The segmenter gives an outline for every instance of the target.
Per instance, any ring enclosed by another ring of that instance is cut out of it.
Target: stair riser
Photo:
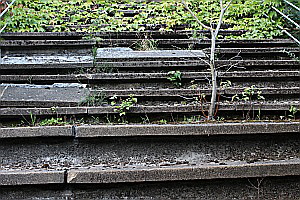
[[[205,164],[218,165],[225,165],[237,161],[252,163],[261,161],[289,159],[300,159],[300,154],[299,150],[300,140],[297,134],[291,134],[281,134],[230,136],[187,136],[183,138],[178,136],[160,137],[151,137],[107,138],[82,139],[62,138],[45,139],[41,138],[37,141],[36,139],[8,139],[2,140],[0,148],[2,153],[0,165],[2,169],[8,168],[13,169],[40,169],[44,164],[48,164],[55,169],[59,169],[90,166],[94,165],[104,169],[129,168],[168,166],[189,166]]]
[[[71,200],[80,199],[128,199],[137,200],[142,198],[147,199],[206,199],[210,200],[221,199],[227,200],[234,199],[299,199],[300,177],[294,176],[290,177],[278,177],[233,179],[196,181],[182,181],[150,183],[116,184],[102,185],[104,184],[92,184],[70,185],[56,184],[44,186],[40,185],[24,186],[17,186],[1,187],[0,194],[0,199],[13,199],[17,200],[26,199],[52,199],[63,200],[67,199]],[[256,188],[259,181],[262,181],[260,187]]]

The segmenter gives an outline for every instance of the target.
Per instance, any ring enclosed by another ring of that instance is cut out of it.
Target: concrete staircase
[[[161,33],[153,31],[150,46],[155,44],[155,50],[139,51],[137,46],[147,44],[147,40],[138,37],[132,33],[97,33],[88,37],[101,39],[82,39],[88,35],[81,33],[4,33],[0,35],[4,40],[0,41],[1,54],[0,95],[0,199],[170,199],[299,199],[300,180],[299,121],[299,112],[294,114],[288,110],[294,107],[299,109],[299,62],[292,57],[299,57],[299,48],[290,40],[283,39],[265,40],[226,40],[218,41],[218,51],[219,80],[223,82],[231,81],[231,86],[219,88],[218,116],[214,122],[206,122],[204,116],[209,104],[200,100],[204,93],[209,100],[210,96],[209,75],[205,61],[209,46],[209,39],[191,39],[188,34]],[[243,92],[251,87],[255,91],[251,101],[230,101],[235,94],[241,97]],[[171,71],[179,71],[182,76],[177,85],[168,79]],[[128,102],[133,104],[120,111],[120,106]],[[266,100],[259,100],[256,95],[259,90]],[[125,116],[121,116],[121,111],[125,111]],[[137,98],[137,102],[133,102],[132,98]]]

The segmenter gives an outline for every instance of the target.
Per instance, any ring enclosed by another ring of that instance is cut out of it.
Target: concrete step
[[[10,48],[14,47],[14,49],[28,47],[37,47],[48,46],[52,47],[61,46],[89,46],[91,47],[97,44],[97,46],[102,47],[112,46],[113,47],[131,47],[135,45],[140,43],[145,42],[145,39],[101,39],[100,41],[90,40],[47,40],[4,40],[0,41],[0,47]],[[266,39],[256,40],[252,39],[250,40],[219,40],[215,43],[220,47],[244,47],[286,47],[295,45],[293,40],[287,39]],[[195,48],[206,47],[210,46],[210,39],[152,39],[157,47],[174,45],[179,47],[182,45],[194,45]]]
[[[80,104],[89,94],[89,90],[87,89],[85,85],[79,84],[63,84],[45,85],[11,84],[0,84],[0,106],[34,106],[38,105],[43,106],[41,105],[48,106],[76,106]]]
[[[60,184],[64,183],[64,179],[65,173],[64,171],[58,171],[38,170],[16,170],[6,171],[0,170],[0,186],[4,186],[11,185],[15,186],[18,185],[26,185],[30,184],[34,185],[47,184]]]
[[[31,174],[38,177],[37,173],[54,172],[51,176],[62,177],[65,183],[107,183],[161,181],[191,180],[204,179],[220,179],[233,178],[299,175],[299,127],[299,123],[246,123],[186,125],[157,125],[81,126],[73,128],[69,126],[63,127],[1,128],[1,141],[0,148],[2,152],[0,162],[0,176],[7,177],[2,179],[2,185],[18,184],[14,177],[16,173],[24,174],[25,177]],[[39,184],[35,182],[30,183],[30,179],[25,183],[22,177],[20,184]],[[20,136],[16,135],[23,129],[24,134]],[[76,135],[70,135],[71,131],[75,131]]]
[[[123,97],[127,97],[130,95],[134,95],[134,97],[139,97],[139,103],[145,104],[147,102],[156,101],[159,105],[165,101],[182,101],[188,99],[192,101],[197,101],[190,98],[197,97],[201,94],[205,94],[209,96],[211,92],[211,90],[207,88],[187,89],[135,89],[131,88],[126,90],[112,90],[108,89],[96,90],[91,90],[84,85],[80,84],[65,84],[43,85],[15,84],[0,84],[0,107],[67,107],[73,107],[81,105],[88,97],[94,97],[102,99],[104,105],[104,100],[108,100],[111,96]],[[277,99],[279,102],[283,100],[292,100],[291,95],[299,95],[298,87],[290,87],[288,88],[257,88],[255,89],[261,91],[263,96],[269,100]],[[222,89],[220,93],[227,96],[229,98],[236,94],[241,94],[245,88],[228,88],[226,89]],[[147,97],[157,97],[155,100],[147,99]],[[178,97],[175,100],[174,97]]]
[[[264,47],[287,46],[292,46],[294,45],[294,41],[287,39],[275,39],[269,40],[271,39],[256,40],[250,39],[252,40],[219,40],[215,43],[221,47]],[[172,45],[176,47],[192,45],[194,45],[194,48],[198,48],[209,47],[210,45],[210,40],[208,39],[154,39],[155,43],[160,47],[172,47]],[[125,47],[132,46],[136,44],[139,44],[145,41],[145,39],[104,39],[98,42],[98,47],[116,46],[121,47]]]
[[[16,82],[52,82],[76,82],[80,81],[84,82],[89,81],[94,81],[117,80],[129,80],[133,81],[146,80],[165,80],[166,83],[169,76],[168,73],[99,73],[97,74],[86,74],[52,75],[0,75],[0,81],[4,83],[11,82],[9,83]],[[218,76],[220,78],[232,79],[233,78],[280,78],[296,78],[298,81],[299,75],[299,71],[274,71],[270,70],[268,71],[252,71],[220,72]],[[183,72],[182,75],[182,79],[204,79],[211,76],[209,72]]]
[[[263,177],[251,178],[229,179],[182,181],[140,183],[108,184],[80,184],[40,185],[5,186],[0,189],[0,196],[4,199],[13,199],[17,200],[30,199],[56,199],[58,200],[73,199],[128,199],[137,200],[142,198],[145,199],[205,199],[209,200],[222,199],[226,200],[239,199],[299,199],[299,176],[287,176],[283,177]]]
[[[255,164],[251,164],[229,163],[225,166],[215,165],[217,164],[195,167],[173,167],[151,168],[143,168],[120,170],[116,169],[112,170],[106,170],[94,168],[86,170],[69,170],[67,178],[67,182],[72,184],[101,183],[119,183],[142,182],[165,181],[190,180],[212,179],[233,178],[243,178],[271,176],[300,176],[300,164],[299,160],[291,161],[266,162]]]
[[[39,73],[45,73],[45,71],[55,73],[53,70],[63,70],[67,69],[80,70],[84,70],[94,68],[112,68],[124,72],[127,70],[133,71],[150,70],[166,70],[164,71],[175,69],[182,70],[186,70],[188,69],[201,71],[207,70],[207,65],[204,61],[196,60],[165,60],[159,61],[155,60],[151,61],[135,61],[109,62],[111,61],[96,62],[94,67],[92,61],[88,62],[84,62],[83,59],[85,57],[77,57],[81,59],[76,62],[66,59],[64,59],[50,61],[54,63],[44,63],[51,59],[45,59],[45,57],[41,57],[41,62],[37,59],[33,60],[30,62],[24,62],[26,60],[24,58],[14,59],[14,62],[7,59],[7,62],[4,58],[0,68],[1,70],[16,74],[18,71],[16,70],[24,70],[21,74],[29,74],[38,70],[43,70]],[[216,61],[217,66],[227,66],[234,65],[234,71],[241,70],[275,69],[279,70],[298,69],[298,61],[292,60],[225,60]],[[23,62],[22,63],[16,63],[18,60]]]
[[[96,41],[88,40],[1,40],[0,43],[0,47],[6,47],[4,48],[11,47],[16,47],[21,48],[26,47],[45,46],[50,46],[54,47],[61,46],[88,46],[92,47],[92,46],[96,45]]]
[[[106,105],[103,106],[93,107],[58,107],[53,109],[48,107],[44,108],[42,107],[38,108],[24,108],[12,107],[0,108],[0,113],[2,117],[9,116],[23,116],[36,115],[40,116],[69,115],[82,115],[117,114],[114,106]],[[169,103],[163,103],[159,105],[155,104],[151,105],[142,105],[134,106],[127,112],[130,113],[138,114],[153,113],[199,113],[203,110],[208,110],[208,104],[192,103],[189,105],[184,105],[175,102],[171,104]],[[250,104],[248,103],[232,103],[220,102],[218,110],[221,111],[246,111],[250,110],[257,111],[288,111],[292,105],[298,108],[300,105],[299,101],[289,101],[277,102],[279,101],[259,102],[255,101]]]
[[[121,38],[132,38],[130,39],[138,38],[141,36],[148,35],[150,34],[152,38],[189,38],[196,34],[197,35],[203,34],[208,36],[211,32],[204,30],[182,30],[168,31],[164,32],[156,30],[150,30],[146,31],[132,31],[130,32],[126,31],[112,32],[114,31],[104,32],[106,31],[92,33],[80,32],[29,32],[25,33],[15,32],[10,32],[0,33],[0,37],[6,40],[25,39],[33,40],[31,39],[39,40],[52,39],[64,39],[66,40],[83,39],[83,37],[98,38],[96,37],[105,38],[110,38],[114,39]],[[220,30],[219,34],[224,35],[240,35],[246,32],[242,30]]]
[[[183,102],[180,98],[191,98],[202,93],[209,95],[209,90],[207,65],[198,57],[205,58],[205,52],[209,52],[210,40],[204,39],[192,39],[182,31],[177,37],[172,33],[159,33],[154,31],[153,39],[158,46],[168,48],[193,46],[201,50],[192,51],[172,50],[160,51],[116,51],[105,49],[98,49],[98,54],[91,53],[92,47],[126,46],[145,41],[130,33],[95,33],[86,41],[87,33],[25,33],[24,37],[17,33],[6,33],[0,35],[6,39],[0,42],[2,63],[1,62],[0,89],[0,177],[0,200],[13,195],[14,199],[29,197],[76,199],[90,193],[110,199],[123,195],[111,195],[117,192],[116,186],[132,192],[132,185],[139,184],[150,189],[137,191],[131,198],[139,199],[141,194],[151,191],[146,197],[164,199],[167,195],[161,191],[155,196],[156,187],[167,190],[169,195],[175,197],[168,186],[175,184],[173,191],[183,197],[188,197],[187,191],[193,191],[192,195],[203,195],[202,191],[213,190],[215,194],[217,186],[230,195],[215,195],[221,200],[224,196],[242,200],[248,193],[236,183],[244,180],[259,191],[254,194],[259,198],[263,194],[273,199],[275,192],[282,198],[298,197],[300,170],[299,137],[300,125],[297,114],[291,117],[289,110],[292,106],[299,109],[299,62],[289,57],[284,51],[296,54],[300,51],[291,40],[282,39],[270,40],[219,40],[217,51],[223,58],[217,61],[218,67],[226,66],[218,74],[221,80],[231,80],[233,88],[228,88],[218,104],[218,114],[224,123],[207,123],[202,115],[209,105],[187,101]],[[125,97],[131,94],[138,98],[138,103],[128,110],[125,117],[121,119],[119,111],[108,102],[98,105],[79,105],[85,100],[94,95],[105,95],[104,100],[114,95]],[[224,96],[238,94],[251,85],[256,85],[266,97],[266,101],[238,102],[226,102]],[[177,88],[167,79],[169,71],[179,69],[182,73],[182,88]],[[249,111],[254,120],[266,115],[269,120],[254,123],[238,120]],[[59,118],[64,122],[53,126],[41,126],[42,119]],[[93,71],[96,67],[117,68],[113,73]],[[269,192],[259,190],[263,179],[270,180],[264,189]],[[227,56],[237,55],[243,57],[226,60]],[[103,39],[95,41],[91,37],[103,35]],[[193,183],[202,181],[206,189]],[[36,83],[45,85],[15,84],[10,83]],[[201,192],[195,190],[191,187],[197,187]],[[196,89],[191,89],[193,82]],[[91,187],[90,191],[83,187]],[[253,179],[258,185],[253,185]],[[48,190],[53,187],[52,193]]]
[[[128,96],[132,94],[136,97],[141,97],[154,96],[156,97],[173,96],[177,97],[182,96],[197,96],[200,94],[198,93],[209,95],[211,92],[211,90],[206,88],[199,88],[201,87],[194,89],[142,89],[120,90],[112,90],[114,89],[108,90],[110,89],[106,90],[105,89],[101,90],[94,90],[90,92],[93,92],[91,93],[96,95],[100,93],[103,94],[108,97],[115,96],[113,95],[120,96]],[[297,87],[292,87],[288,88],[259,88],[260,91],[262,91],[262,95],[274,95],[295,94],[300,94],[300,92]],[[245,90],[243,89],[245,88],[228,88],[220,91],[222,92],[220,93],[224,93],[228,94],[233,95],[240,93]]]
[[[1,142],[0,148],[5,153],[1,155],[0,172],[1,197],[6,197],[13,193],[20,197],[28,195],[38,195],[55,196],[61,192],[65,195],[78,195],[79,190],[91,193],[96,194],[106,192],[108,196],[126,185],[132,190],[134,186],[128,183],[136,183],[142,185],[152,184],[145,192],[152,189],[158,185],[164,189],[174,181],[181,186],[191,181],[187,186],[187,190],[198,180],[202,180],[206,186],[211,183],[232,187],[230,183],[245,179],[248,184],[247,188],[257,180],[269,182],[260,187],[266,189],[273,177],[278,177],[270,189],[278,186],[285,187],[284,194],[294,194],[292,188],[299,186],[299,180],[299,160],[299,123],[232,123],[228,124],[209,124],[185,126],[181,125],[157,125],[81,126],[73,128],[69,126],[63,127],[43,127],[1,128]],[[42,185],[53,189],[46,194]],[[52,188],[55,183],[59,188]],[[46,137],[40,138],[37,143],[36,137]],[[67,184],[68,190],[62,186]],[[60,139],[56,137],[68,136]],[[77,137],[77,141],[70,138]],[[93,137],[92,141],[86,137]],[[31,189],[30,194],[26,188]],[[77,133],[71,135],[71,131]],[[89,184],[82,188],[83,184]],[[138,192],[136,199],[140,197]],[[278,194],[273,192],[272,195]]]
[[[208,164],[201,166],[184,166],[170,167],[164,166],[157,168],[153,167],[132,169],[110,169],[110,170],[94,167],[96,168],[84,169],[72,169],[68,171],[28,170],[22,170],[0,171],[0,185],[4,186],[11,185],[27,185],[50,184],[61,184],[65,183],[65,177],[67,178],[66,183],[69,184],[97,184],[101,183],[107,184],[111,183],[154,182],[188,180],[199,180],[222,179],[245,178],[254,178],[283,176],[299,176],[300,174],[299,170],[300,164],[299,160],[292,160],[290,161],[272,161],[261,163],[249,164],[239,163],[239,162],[227,164],[226,166],[221,166],[217,164]]]
[[[229,123],[211,123],[203,122],[199,124],[189,124],[186,122],[182,122],[182,124],[138,124],[116,125],[102,124],[104,125],[83,125],[75,126],[77,125],[52,126],[20,127],[0,128],[0,139],[15,138],[53,137],[62,137],[85,138],[108,137],[125,137],[148,136],[193,136],[228,135],[249,135],[291,133],[298,133],[300,130],[300,122],[249,122],[239,123],[235,122]]]
[[[114,50],[114,48],[101,48],[97,50],[96,63],[97,61],[110,60],[108,61],[113,62],[116,60],[122,59],[122,60],[126,59],[130,60],[143,59],[141,60],[153,59],[157,60],[164,59],[168,59],[172,58],[174,59],[179,57],[183,59],[195,59],[204,58],[205,56],[204,52],[201,50],[192,50],[188,51],[184,50],[162,50],[140,51],[134,51],[127,49],[129,50]]]

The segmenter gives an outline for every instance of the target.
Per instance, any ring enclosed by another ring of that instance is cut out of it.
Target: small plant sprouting
[[[137,98],[134,98],[134,97],[131,93],[128,98],[124,100],[123,100],[115,95],[114,96],[110,98],[112,100],[111,105],[116,107],[115,108],[114,111],[119,113],[119,116],[125,116],[132,106],[133,107],[137,102]]]
[[[138,50],[139,51],[145,51],[156,50],[158,45],[156,40],[150,39],[148,37],[152,38],[151,37],[151,36],[146,35],[142,36],[140,35],[136,35],[142,40],[138,40],[134,45],[134,49]]]
[[[97,55],[97,50],[98,48],[94,46],[93,48],[92,46],[92,55],[93,59],[95,59]]]
[[[32,112],[28,113],[30,114],[30,119],[28,120],[23,116],[22,116],[25,121],[22,120],[21,123],[23,124],[27,124],[29,126],[36,126],[37,122],[37,119],[36,114],[35,116]]]
[[[58,112],[57,111],[57,107],[54,106],[49,109],[54,113]]]
[[[292,52],[288,51],[285,49],[280,52],[285,53],[289,56],[289,57],[296,61],[300,62],[300,57],[296,56],[296,54]]]
[[[294,119],[295,121],[296,117],[296,112],[297,114],[298,110],[295,106],[291,105],[289,109],[289,111],[291,114],[287,116],[290,118]]]
[[[200,86],[196,83],[195,84],[195,80],[193,80],[190,82],[191,84],[188,88],[192,89],[196,89]]]
[[[192,116],[190,117],[184,116],[184,120],[183,118],[184,123],[195,123],[203,121],[203,116],[199,115],[194,115],[196,116]]]
[[[39,123],[40,126],[49,126],[60,125],[64,125],[67,123],[65,122],[64,122],[62,118],[53,118],[53,117],[50,119],[45,119],[40,122]]]
[[[168,77],[167,79],[171,81],[176,87],[180,87],[182,84],[181,82],[182,78],[182,73],[179,71],[169,71],[168,73]]]
[[[97,54],[97,49],[98,49],[95,45],[93,48],[92,46],[92,51],[93,63],[93,67],[95,67]]]
[[[30,112],[30,113],[30,121],[32,126],[35,126],[37,121],[37,118],[35,114],[34,116],[32,112]]]
[[[265,100],[264,96],[260,95],[262,94],[262,91],[259,89],[255,87],[257,86],[253,85],[250,87],[245,88],[241,95],[237,94],[232,97],[232,101],[236,101],[235,100],[239,101],[241,100],[245,102],[250,101],[250,103],[253,99],[253,97],[256,93],[257,96],[257,99],[260,100]]]
[[[83,105],[86,106],[100,106],[108,102],[104,99],[106,99],[106,95],[102,92],[97,92],[99,93],[94,93],[90,94],[87,96],[86,96],[84,100],[79,103],[79,106]]]
[[[231,81],[227,80],[224,82],[220,82],[220,85],[221,89],[226,89],[231,87],[232,85]]]
[[[245,103],[249,103],[250,104],[250,108],[248,110],[246,117],[246,119],[250,119],[250,112],[253,106],[253,102],[255,95],[257,100],[261,100],[263,101],[265,100],[264,96],[260,95],[262,94],[262,91],[254,85],[253,85],[250,87],[245,88],[241,95],[240,94],[236,94],[232,97],[231,101],[241,101]],[[259,119],[261,114],[261,113],[259,110]],[[254,109],[253,111],[253,117],[254,115]]]
[[[105,64],[99,65],[101,64],[94,64],[94,68],[90,71],[93,73],[110,73],[117,72],[118,70],[117,68],[110,66],[112,65]]]
[[[162,119],[157,122],[160,124],[167,124],[167,120],[166,119]]]
[[[149,119],[147,114],[145,112],[145,117],[140,116],[141,120],[142,120],[142,124],[151,124],[150,119]]]

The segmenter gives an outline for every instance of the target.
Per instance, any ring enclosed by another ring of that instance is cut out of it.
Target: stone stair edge
[[[300,163],[298,158],[292,161],[278,161],[255,164],[235,164],[220,166],[221,165],[211,166],[207,166],[175,167],[170,167],[152,168],[144,169],[106,170],[89,169],[85,170],[69,170],[67,178],[67,183],[109,183],[132,182],[162,181],[188,180],[213,179],[243,178],[256,177],[300,175],[300,169],[299,171]]]
[[[2,40],[4,41],[0,41],[0,47],[16,47],[35,46],[91,46],[96,45],[96,41],[90,40]]]
[[[92,46],[97,44],[101,46],[102,45],[106,45],[111,43],[118,44],[131,44],[136,42],[146,40],[144,39],[103,39],[99,41],[92,39],[88,39],[66,40],[54,40],[50,39],[38,40],[26,40],[4,40],[0,41],[0,47],[9,47],[32,46],[58,46],[62,45],[64,46],[68,45],[72,46],[76,45],[81,46],[83,45],[88,46]],[[238,39],[232,40],[216,40],[217,44],[274,44],[294,44],[293,40],[287,39]],[[191,43],[199,45],[204,44],[210,44],[210,39],[152,39],[159,44],[186,44]]]
[[[221,135],[234,135],[257,134],[269,134],[292,133],[300,133],[300,122],[245,122],[241,123],[235,122],[230,123],[212,123],[190,124],[167,124],[163,125],[157,124],[138,124],[116,125],[81,125],[77,126],[73,125],[57,126],[47,126],[25,127],[20,127],[0,128],[0,139],[15,138],[19,138],[50,137],[68,137],[81,138],[104,137],[123,137],[146,136],[192,136],[198,135],[198,136]]]
[[[29,81],[27,80],[36,81],[75,81],[98,80],[125,80],[123,79],[130,80],[142,80],[144,79],[148,80],[153,79],[153,80],[158,79],[162,79],[166,80],[168,76],[168,73],[103,73],[103,74],[100,73],[96,74],[80,74],[58,75],[0,75],[0,81]],[[223,78],[268,78],[273,77],[271,78],[279,77],[277,78],[290,77],[299,77],[300,71],[280,71],[276,70],[274,71],[250,71],[244,72],[246,71],[240,72],[239,71],[233,72],[220,72],[218,77]],[[183,72],[182,75],[182,79],[203,78],[210,76],[210,72]]]
[[[26,185],[49,184],[96,184],[139,182],[147,182],[189,180],[229,179],[236,178],[266,177],[285,176],[300,176],[300,163],[299,159],[290,160],[272,161],[247,164],[238,162],[234,162],[226,165],[210,165],[188,166],[166,167],[122,169],[100,169],[96,167],[88,169],[73,169],[57,171],[58,170],[14,170],[0,171],[0,186],[11,185]]]
[[[138,33],[144,34],[155,33],[162,35],[172,35],[181,34],[179,33],[185,34],[189,33],[192,34],[196,32],[205,33],[209,33],[209,31],[205,30],[177,30],[170,32],[166,31],[166,32],[155,30],[150,30],[148,31],[117,31],[119,32],[111,31],[90,32],[89,33],[85,32],[4,32],[0,34],[0,37],[16,36],[20,37],[21,36],[27,37],[28,36],[38,36],[42,37],[53,36],[62,36],[69,37],[80,36],[78,37],[85,36],[103,36],[107,34],[114,34],[119,35],[134,34],[134,35]],[[245,30],[220,30],[220,34],[225,33],[246,32]]]
[[[96,65],[105,65],[118,68],[129,68],[133,67],[134,68],[165,68],[171,66],[176,66],[180,67],[189,66],[196,66],[207,65],[203,61],[197,60],[193,60],[189,61],[135,61],[134,65],[131,61],[127,61],[119,62],[121,61],[113,62],[96,62]],[[0,65],[0,69],[6,70],[23,69],[45,69],[43,68],[52,69],[58,69],[89,68],[93,68],[93,62],[67,62],[65,63],[35,63],[13,64],[3,63]],[[290,66],[297,65],[299,61],[291,60],[243,60],[243,62],[233,61],[220,60],[215,63],[220,64],[227,64],[239,62],[238,63],[239,66],[255,66],[268,65],[275,66],[273,65],[280,66]]]
[[[112,106],[99,106],[97,107],[60,107],[56,108],[55,112],[50,108],[46,107],[38,108],[4,108],[0,108],[0,114],[3,116],[27,116],[32,114],[35,115],[55,115],[59,114],[63,115],[80,114],[108,114],[117,113]],[[265,110],[274,111],[278,110],[285,111],[289,110],[291,105],[299,106],[299,101],[292,101],[288,102],[278,103],[273,103],[263,104],[259,102],[251,105],[239,104],[235,103],[227,104],[219,104],[219,111],[229,111],[246,110],[250,108],[253,110]],[[200,104],[196,105],[176,105],[150,106],[146,105],[140,106],[133,106],[130,112],[136,114],[145,113],[174,113],[191,112],[195,112],[199,113],[201,111]],[[208,105],[203,105],[203,109],[207,109]]]
[[[63,184],[65,181],[66,172],[64,171],[59,171],[55,170],[51,171],[47,170],[11,170],[7,171],[1,170],[0,173],[0,186],[19,185],[29,185],[50,184]]]

